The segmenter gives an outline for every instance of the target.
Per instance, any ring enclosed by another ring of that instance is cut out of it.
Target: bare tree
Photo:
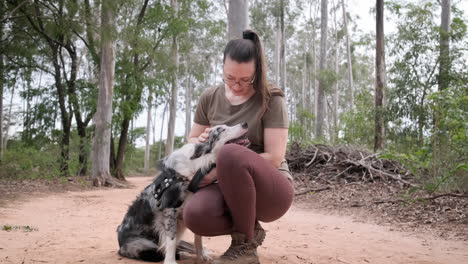
[[[450,35],[449,37],[450,25],[451,13],[450,9],[451,5],[451,0],[442,0],[441,3],[442,7],[441,16],[441,20],[440,43],[440,54],[439,73],[438,80],[439,92],[447,88],[449,83],[448,81],[448,77],[450,66]]]
[[[327,47],[326,43],[327,39],[327,33],[328,11],[328,0],[321,0],[321,28],[320,51],[320,63],[319,61],[320,76],[326,68]],[[324,124],[326,111],[325,98],[325,82],[322,77],[319,77],[319,82],[317,98],[317,105],[316,128],[315,135],[318,140],[324,136]]]
[[[437,80],[438,80],[438,90],[442,91],[448,88],[450,80],[449,73],[451,64],[450,59],[450,36],[451,4],[451,0],[441,0],[441,16],[439,56],[439,72]],[[439,169],[442,165],[442,159],[447,152],[448,134],[447,136],[446,130],[441,123],[442,118],[441,113],[443,105],[439,104],[434,114],[433,158],[433,174],[436,175],[439,173]]]
[[[3,105],[4,83],[4,58],[3,51],[0,51],[0,163],[2,162],[3,158],[3,147],[4,149],[3,142]],[[4,40],[3,39],[3,17],[5,12],[3,12],[4,8],[3,1],[0,4],[0,9],[2,12],[0,12],[0,41]]]
[[[350,109],[353,109],[354,105],[354,89],[353,70],[353,66],[351,54],[350,44],[350,40],[348,28],[348,21],[345,4],[344,5],[344,0],[341,0],[341,2],[343,13],[343,18],[344,28],[346,47],[347,52],[348,72],[348,82],[350,94]]]
[[[5,129],[3,141],[3,148],[6,149],[8,145],[9,135],[9,131],[12,124],[12,118],[13,100],[15,92],[15,89],[16,85],[13,85],[12,88],[10,99],[10,101],[8,113],[7,118],[8,116],[7,123]],[[1,161],[1,157],[0,159]]]
[[[144,171],[147,172],[149,171],[150,149],[150,144],[151,130],[152,104],[153,98],[152,94],[152,90],[150,87],[149,92],[149,94],[147,100],[147,115],[146,136],[145,146],[144,167]]]
[[[385,64],[384,30],[384,0],[377,0],[376,3],[376,66],[375,109],[375,128],[374,147],[374,151],[381,150],[384,148],[384,143],[385,131],[383,110],[384,96],[384,91],[386,83]]]
[[[178,84],[177,72],[178,74],[178,49],[177,38],[174,34],[171,51],[172,65],[172,80],[171,95],[169,111],[169,115],[168,132],[167,137],[165,154],[167,155],[171,154],[174,148],[175,126],[176,114],[177,110]],[[171,5],[177,16],[177,0],[171,0]]]
[[[242,32],[249,27],[248,8],[248,0],[229,0],[228,17],[228,40],[240,38],[242,37]]]
[[[183,138],[187,139],[189,135],[191,127],[191,122],[192,116],[191,118],[192,108],[192,93],[190,67],[190,59],[188,59],[187,66],[187,70],[185,98],[185,137]]]
[[[338,139],[338,117],[339,95],[339,83],[337,80],[334,84],[333,91],[334,92],[333,97],[332,109],[333,125],[333,130],[331,130],[330,137],[332,141],[336,143]],[[336,3],[335,10],[333,13],[334,26],[335,48],[334,46],[335,52],[334,69],[336,74],[339,74],[339,62],[340,50],[339,48],[340,42],[338,34],[338,26],[337,17],[336,13],[338,9],[338,3]]]
[[[95,126],[95,131],[93,139],[92,162],[91,177],[95,186],[115,185],[115,183],[109,171],[109,165],[111,138],[112,106],[115,64],[115,50],[113,33],[114,31],[114,14],[111,0],[102,0],[101,15],[101,54],[100,65],[99,88],[97,111],[93,119]]]

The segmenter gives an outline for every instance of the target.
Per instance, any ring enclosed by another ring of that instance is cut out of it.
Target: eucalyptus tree
[[[384,92],[386,83],[385,64],[385,57],[384,34],[384,4],[383,0],[377,0],[376,3],[376,73],[375,96],[375,118],[374,151],[381,150],[384,148],[385,130],[384,117],[383,112],[384,114]]]
[[[320,71],[319,84],[317,98],[317,104],[316,129],[315,137],[318,139],[324,136],[325,109],[325,79],[323,75],[326,69],[327,47],[327,43],[328,5],[328,0],[321,0],[321,22],[320,53],[320,60],[319,67]]]
[[[114,185],[115,183],[110,173],[109,166],[111,135],[112,113],[113,91],[115,67],[115,25],[114,21],[116,8],[112,6],[112,0],[102,0],[101,5],[101,36],[100,40],[101,44],[100,53],[101,54],[100,61],[99,90],[97,109],[96,113],[93,119],[95,126],[95,132],[93,137],[92,164],[91,176],[94,186],[105,186]]]
[[[249,27],[249,18],[248,14],[249,8],[249,0],[229,0],[228,13],[227,18],[228,16],[228,40],[240,38],[242,37],[242,32]]]
[[[166,145],[165,154],[168,155],[172,153],[174,148],[175,124],[176,116],[177,112],[178,86],[178,78],[179,58],[177,34],[172,35],[171,58],[171,66],[170,64],[171,72],[171,88],[170,97],[169,114],[169,118],[167,138]],[[174,12],[176,19],[178,15],[178,0],[171,0],[171,6]]]

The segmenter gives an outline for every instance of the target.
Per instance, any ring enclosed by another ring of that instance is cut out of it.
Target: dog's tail
[[[154,242],[149,240],[145,238],[138,238],[127,241],[121,245],[118,253],[122,256],[130,258],[144,260],[144,261],[159,262],[164,260],[164,254],[157,250],[157,246]]]
[[[177,246],[177,252],[184,252],[190,254],[196,254],[195,247],[192,243],[182,240],[181,239]]]

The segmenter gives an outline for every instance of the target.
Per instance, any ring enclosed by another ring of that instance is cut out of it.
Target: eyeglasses
[[[225,77],[223,78],[223,82],[229,86],[235,86],[233,85],[237,84],[242,87],[246,87],[251,85],[253,84],[255,80],[255,76],[250,80],[246,81],[242,80],[236,81],[234,79],[230,79]]]

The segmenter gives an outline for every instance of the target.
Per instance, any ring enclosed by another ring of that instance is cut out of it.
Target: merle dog
[[[119,254],[125,257],[157,262],[164,260],[164,264],[177,264],[176,260],[180,257],[179,253],[185,249],[193,252],[193,246],[188,250],[190,244],[180,240],[185,228],[183,221],[179,221],[184,203],[198,187],[201,180],[215,165],[217,154],[221,147],[228,143],[233,143],[245,145],[250,144],[246,138],[248,124],[244,123],[232,127],[221,125],[213,127],[206,142],[198,143],[190,143],[175,151],[160,162],[160,173],[151,184],[145,188],[129,208],[121,224],[117,230],[120,249]],[[195,251],[198,261],[208,261],[210,258],[203,248],[201,237],[195,235]]]

